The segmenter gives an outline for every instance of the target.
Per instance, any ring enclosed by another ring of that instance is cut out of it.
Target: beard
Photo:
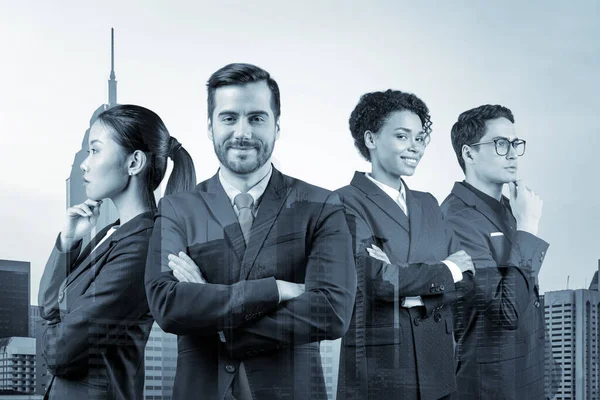
[[[261,168],[271,157],[273,150],[274,140],[270,143],[249,139],[232,139],[219,144],[213,142],[216,155],[222,165],[233,173],[240,174],[249,174],[254,172]],[[237,149],[242,150],[248,150],[241,154],[233,154]]]

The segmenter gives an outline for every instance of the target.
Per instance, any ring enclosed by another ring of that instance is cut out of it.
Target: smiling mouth
[[[418,161],[418,159],[414,158],[405,157],[401,157],[407,164],[412,165],[417,165]]]

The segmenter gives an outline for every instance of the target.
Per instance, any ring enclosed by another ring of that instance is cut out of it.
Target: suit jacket
[[[345,207],[354,246],[358,285],[355,308],[350,328],[342,340],[338,392],[338,399],[438,399],[455,391],[452,327],[452,315],[448,305],[469,288],[470,274],[463,274],[464,279],[455,285],[450,269],[440,261],[457,250],[453,237],[445,231],[437,200],[430,194],[407,189],[408,218],[395,202],[361,172],[356,172],[350,185],[337,190]],[[375,260],[366,251],[374,243],[389,256],[391,265]],[[421,296],[425,307],[405,308],[399,306],[406,296]]]
[[[506,219],[464,184],[457,182],[441,207],[448,225],[461,241],[461,246],[472,258],[476,269],[475,280],[475,289],[468,298],[455,304],[455,334],[457,341],[457,381],[460,399],[544,399],[544,343],[545,339],[544,308],[540,302],[536,278],[549,244],[533,235],[516,229],[516,222],[511,213]]]
[[[274,168],[270,181],[261,199],[247,249],[236,215],[217,175],[197,186],[196,190],[165,197],[161,200],[147,262],[146,289],[151,310],[162,329],[178,335],[178,362],[173,394],[175,399],[196,398],[200,392],[208,399],[222,399],[230,395],[230,386],[241,361],[243,360],[253,399],[327,399],[319,351],[319,340],[340,338],[347,329],[351,318],[356,286],[356,276],[351,251],[351,241],[342,207],[337,196],[328,191],[284,175]],[[195,261],[208,283],[204,284],[178,282],[168,267],[168,255],[184,251]],[[305,293],[280,305],[276,279],[305,284]],[[220,339],[219,332],[224,332],[225,344]]]
[[[145,260],[153,224],[153,212],[146,212],[135,217],[120,227],[96,249],[92,251],[112,225],[102,230],[81,253],[81,241],[74,250],[64,252],[59,249],[59,238],[46,265],[41,281],[38,299],[42,317],[48,321],[39,335],[42,354],[53,377],[48,387],[47,396],[57,399],[142,399],[144,382],[144,350],[153,322],[145,296],[144,283]]]

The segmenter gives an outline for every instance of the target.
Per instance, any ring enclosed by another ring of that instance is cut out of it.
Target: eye
[[[263,116],[259,115],[255,115],[250,118],[251,122],[261,123],[265,122],[265,118]]]
[[[85,151],[89,154],[96,154],[97,152],[97,150],[92,148],[92,149]]]
[[[507,147],[508,145],[508,141],[504,139],[502,139],[497,141],[497,146],[501,147],[502,148]]]
[[[225,123],[231,123],[235,122],[235,118],[232,116],[223,116],[221,119],[222,122]]]
[[[425,141],[425,140],[424,136],[417,136],[415,140],[420,143],[424,143]]]
[[[398,139],[405,140],[407,139],[407,135],[405,134],[397,134],[396,136]]]

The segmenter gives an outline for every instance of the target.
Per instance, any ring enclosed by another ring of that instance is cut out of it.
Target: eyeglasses
[[[515,149],[517,156],[521,156],[525,153],[526,145],[526,141],[521,139],[514,139],[512,142],[505,138],[497,138],[490,141],[482,142],[478,143],[470,144],[470,146],[476,146],[486,144],[494,143],[496,152],[500,156],[506,156],[508,153],[511,145]]]

